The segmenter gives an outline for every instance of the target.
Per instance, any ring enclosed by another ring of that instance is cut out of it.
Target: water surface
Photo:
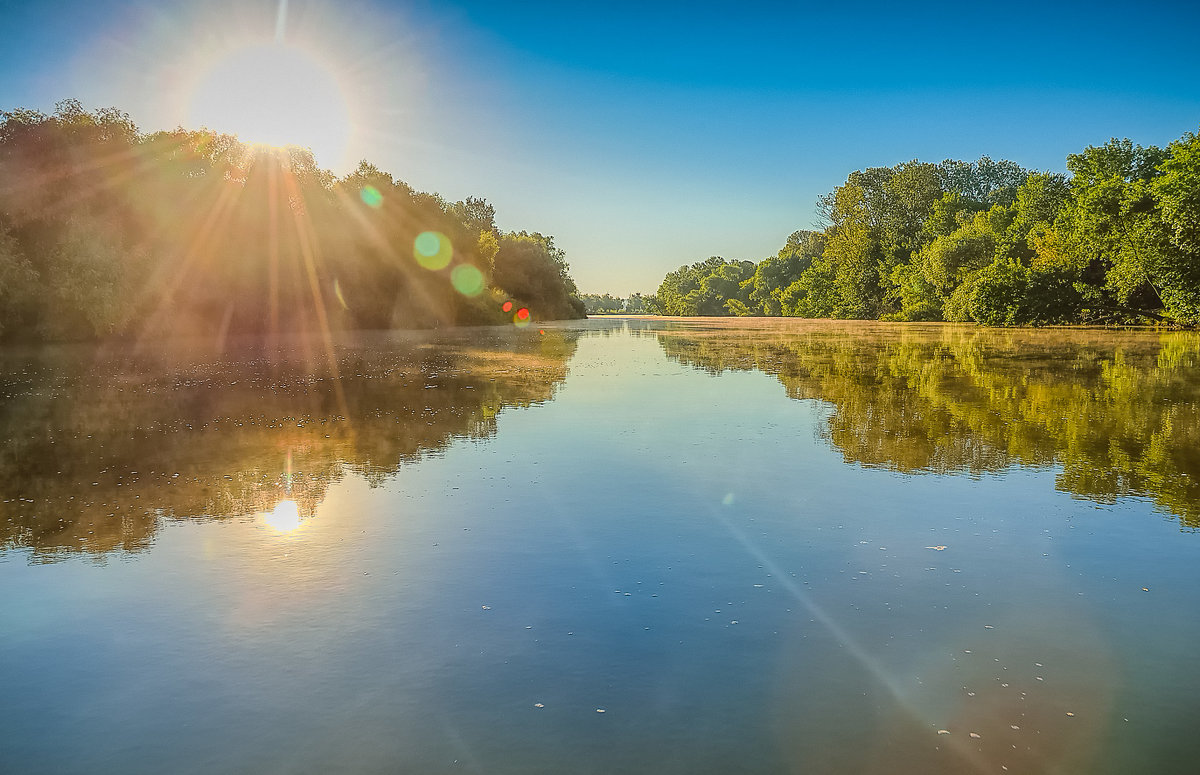
[[[758,321],[666,321],[629,319],[507,331],[362,336],[332,344],[297,341],[273,348],[182,343],[124,351],[71,348],[3,352],[0,535],[0,770],[18,772],[1004,772],[1193,772],[1200,748],[1191,731],[1200,684],[1192,653],[1199,638],[1200,536],[1200,339],[1189,333],[982,330],[973,327]]]

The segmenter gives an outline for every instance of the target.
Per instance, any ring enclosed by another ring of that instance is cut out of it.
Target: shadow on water
[[[28,550],[34,563],[76,552],[138,551],[150,545],[163,520],[223,518],[269,512],[284,500],[295,502],[292,519],[310,516],[330,485],[352,470],[377,485],[407,462],[438,452],[455,438],[488,438],[496,432],[496,416],[503,408],[549,401],[565,377],[578,333],[559,329],[517,331],[499,329],[441,334],[364,334],[338,342],[333,363],[298,341],[273,347],[237,342],[218,355],[206,343],[172,342],[137,353],[72,346],[0,353],[0,432],[5,440],[0,448],[0,548]]]
[[[1147,497],[1187,528],[1200,527],[1200,334],[1076,329],[999,330],[965,326],[877,324],[848,321],[760,322],[710,320],[703,324],[664,330],[658,336],[668,357],[713,374],[731,370],[759,370],[777,377],[792,399],[819,399],[833,406],[822,434],[849,462],[908,473],[958,473],[978,475],[1018,466],[1059,466],[1057,489],[1104,504],[1129,496]]]

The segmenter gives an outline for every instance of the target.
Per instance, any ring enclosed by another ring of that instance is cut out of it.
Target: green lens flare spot
[[[441,270],[448,266],[451,260],[453,252],[450,240],[443,234],[439,232],[426,231],[418,235],[414,242],[414,257],[422,267],[432,270]]]
[[[451,284],[460,294],[470,297],[478,296],[484,289],[484,278],[482,272],[472,264],[460,264],[451,271]]]
[[[515,326],[521,328],[527,327],[531,322],[531,316],[529,310],[526,308],[521,308],[513,315],[513,321]]]
[[[366,185],[360,191],[360,197],[365,204],[373,208],[377,209],[381,207],[383,199],[382,195],[374,186]]]

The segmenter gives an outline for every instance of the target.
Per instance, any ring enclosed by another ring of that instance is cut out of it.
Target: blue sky
[[[1030,168],[1064,170],[1065,155],[1116,136],[1159,146],[1200,127],[1200,5],[1187,3],[1073,3],[941,4],[727,3],[414,2],[291,0],[286,5],[286,36],[320,54],[352,95],[354,132],[339,156],[318,161],[342,173],[358,158],[369,159],[415,187],[454,199],[480,195],[496,205],[500,227],[548,232],[567,252],[574,277],[584,292],[652,292],[665,272],[712,255],[757,260],[776,252],[791,231],[814,226],[814,201],[856,169],[920,160],[1008,158]],[[0,109],[24,106],[49,110],[57,99],[76,96],[88,107],[116,105],[147,130],[190,123],[185,97],[187,74],[235,42],[275,35],[278,0],[186,2],[49,1],[22,5],[0,0],[0,27],[8,31],[0,56]]]

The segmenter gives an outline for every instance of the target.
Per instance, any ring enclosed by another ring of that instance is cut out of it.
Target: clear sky
[[[413,186],[455,200],[476,194],[495,204],[499,227],[551,233],[566,253],[583,292],[652,292],[667,270],[712,256],[758,260],[776,252],[791,231],[814,226],[814,202],[854,170],[911,160],[1006,158],[1035,169],[1064,170],[1065,155],[1116,136],[1161,146],[1200,126],[1200,2],[961,3],[609,2],[604,3],[388,0],[212,0],[208,2],[78,0],[0,1],[0,109],[28,107],[50,111],[59,99],[77,97],[88,108],[115,106],[127,111],[142,130],[202,125],[239,134],[297,132],[283,139],[313,145],[321,165],[343,174],[364,157]]]

